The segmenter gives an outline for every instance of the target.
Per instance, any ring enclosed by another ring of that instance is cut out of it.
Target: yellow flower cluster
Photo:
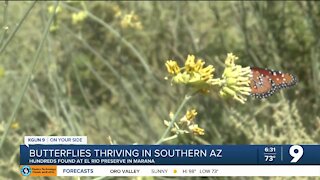
[[[131,13],[130,14],[126,14],[122,17],[121,24],[122,28],[132,28],[140,30],[143,28],[138,16],[133,12],[135,11],[131,11]]]
[[[220,83],[222,88],[220,91],[220,95],[223,96],[230,96],[236,100],[244,104],[247,99],[246,100],[246,96],[250,95],[251,91],[250,84],[250,80],[252,76],[251,70],[250,67],[243,67],[239,65],[236,65],[235,62],[238,58],[231,53],[229,53],[225,61],[225,66],[226,66],[222,76],[222,83]]]
[[[48,8],[48,12],[51,13],[55,12],[54,11],[55,6],[54,5],[50,5]],[[58,14],[62,11],[62,10],[61,6],[57,6],[55,13]]]
[[[247,100],[246,97],[251,94],[250,82],[252,75],[250,67],[243,67],[234,63],[238,58],[230,52],[225,60],[225,68],[221,78],[213,79],[213,73],[215,70],[212,65],[204,66],[205,62],[201,59],[196,59],[194,55],[188,55],[188,56],[185,62],[184,67],[179,67],[177,62],[173,60],[166,61],[165,65],[169,74],[172,76],[172,82],[178,84],[183,84],[188,85],[194,88],[197,92],[199,91],[208,92],[211,87],[216,86],[220,87],[220,95],[223,97],[231,97],[235,100],[243,103]],[[197,125],[194,120],[197,114],[196,110],[192,109],[187,111],[185,115],[176,123],[172,113],[170,114],[171,122],[165,120],[164,123],[166,126],[171,127],[173,123],[175,126],[170,130],[176,133],[175,137],[180,134],[188,133],[192,133],[196,135],[204,135],[204,130]]]
[[[117,5],[116,5],[112,7],[113,11],[114,11],[115,17],[120,17],[122,14],[120,7]]]
[[[51,31],[49,32],[53,32],[59,29],[59,25],[58,24],[57,19],[54,19],[54,21],[51,25],[49,30]],[[50,5],[48,8],[48,12],[51,14],[54,13],[54,9],[55,7],[54,5]],[[61,6],[57,6],[56,11],[55,9],[55,14],[57,15],[61,13],[62,11],[62,10]]]
[[[221,78],[213,79],[214,67],[211,65],[204,67],[205,62],[199,58],[196,62],[194,55],[190,55],[189,54],[184,67],[179,67],[176,61],[172,60],[166,61],[165,65],[169,73],[172,77],[172,82],[179,84],[184,84],[192,86],[196,89],[207,93],[212,86],[220,86],[220,95],[223,97],[231,97],[236,100],[244,104],[246,100],[246,96],[250,95],[251,91],[250,84],[250,80],[252,77],[252,75],[250,67],[243,67],[240,65],[236,65],[235,62],[238,58],[230,52],[225,60],[225,68]]]
[[[174,123],[174,127],[170,130],[173,132],[177,134],[181,134],[192,133],[195,135],[204,135],[204,129],[200,128],[195,122],[195,118],[197,114],[196,110],[194,109],[190,109],[192,110],[188,110],[184,116],[177,122],[179,123]],[[164,124],[168,127],[170,123],[168,121],[164,120]],[[172,120],[173,116],[173,113],[170,113],[170,117]]]
[[[210,82],[213,78],[214,67],[211,65],[204,67],[205,62],[201,59],[197,59],[197,61],[195,60],[195,56],[193,55],[188,55],[187,59],[185,63],[185,66],[180,68],[175,60],[168,60],[165,64],[168,72],[173,76],[172,79],[173,82],[179,84],[184,84],[189,85],[196,89],[201,90],[208,90],[209,86],[210,86]]]
[[[132,11],[128,14],[123,13],[118,5],[114,5],[112,8],[115,17],[121,19],[120,22],[121,27],[126,29],[127,28],[131,28],[139,30],[143,29],[143,27],[138,15],[136,15],[134,11]]]
[[[72,13],[72,24],[76,24],[80,23],[85,20],[87,16],[87,12],[85,11],[80,11],[76,13]]]
[[[16,130],[20,128],[20,124],[18,122],[14,122],[13,124],[12,122],[11,128]]]

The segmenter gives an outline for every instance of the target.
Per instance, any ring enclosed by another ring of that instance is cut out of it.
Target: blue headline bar
[[[320,145],[31,145],[28,147],[25,145],[20,145],[20,164],[23,165],[268,165],[320,165]]]

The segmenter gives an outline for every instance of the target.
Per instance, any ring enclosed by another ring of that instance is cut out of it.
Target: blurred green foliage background
[[[86,135],[90,144],[154,144],[161,136],[167,127],[162,122],[169,119],[169,113],[177,110],[188,89],[182,86],[173,86],[163,78],[168,75],[164,64],[166,60],[173,59],[183,64],[188,54],[203,58],[207,64],[212,64],[216,69],[215,76],[220,77],[224,67],[224,60],[228,52],[232,52],[239,57],[241,65],[268,68],[296,74],[299,80],[297,86],[282,91],[265,100],[260,100],[249,97],[246,104],[221,98],[217,90],[213,90],[207,95],[197,95],[188,102],[184,112],[189,108],[196,108],[198,113],[196,122],[205,129],[205,136],[184,135],[164,143],[171,144],[309,144],[319,144],[320,138],[320,3],[315,1],[258,2],[173,2],[154,2],[150,1],[136,2],[85,2],[60,2],[50,25],[50,18],[54,13],[54,2],[10,2],[0,2],[0,58],[0,135],[2,139],[0,167],[0,179],[16,179],[21,178],[19,174],[19,147],[25,135]],[[19,101],[25,82],[33,67],[33,63],[37,60],[37,50],[40,46],[39,57],[21,103]],[[16,105],[18,107],[15,117],[11,119]],[[47,26],[50,33],[44,33]]]

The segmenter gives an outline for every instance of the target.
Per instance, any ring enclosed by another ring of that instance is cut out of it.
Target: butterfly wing
[[[293,75],[289,73],[282,73],[281,71],[277,71],[266,69],[259,68],[255,67],[251,67],[252,75],[252,76],[250,84],[251,90],[252,90],[251,95],[257,98],[265,98],[270,96],[276,92],[278,90],[292,86],[296,84],[297,80],[296,76]]]
[[[271,96],[276,90],[275,84],[274,83],[270,77],[270,72],[264,69],[253,67],[255,68],[251,68],[252,73],[252,77],[250,83],[251,91],[251,95],[257,98],[265,98]]]
[[[290,87],[296,84],[297,83],[297,79],[295,75],[288,73],[283,73],[280,71],[273,71],[271,70],[272,75],[271,78],[274,82],[278,90],[279,89]]]

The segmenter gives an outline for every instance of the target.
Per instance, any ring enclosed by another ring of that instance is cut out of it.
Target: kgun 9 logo
[[[299,160],[303,155],[304,151],[302,147],[303,146],[298,145],[295,145],[291,146],[289,150],[289,154],[293,157],[291,161],[289,162],[294,163],[295,163],[299,161]]]

